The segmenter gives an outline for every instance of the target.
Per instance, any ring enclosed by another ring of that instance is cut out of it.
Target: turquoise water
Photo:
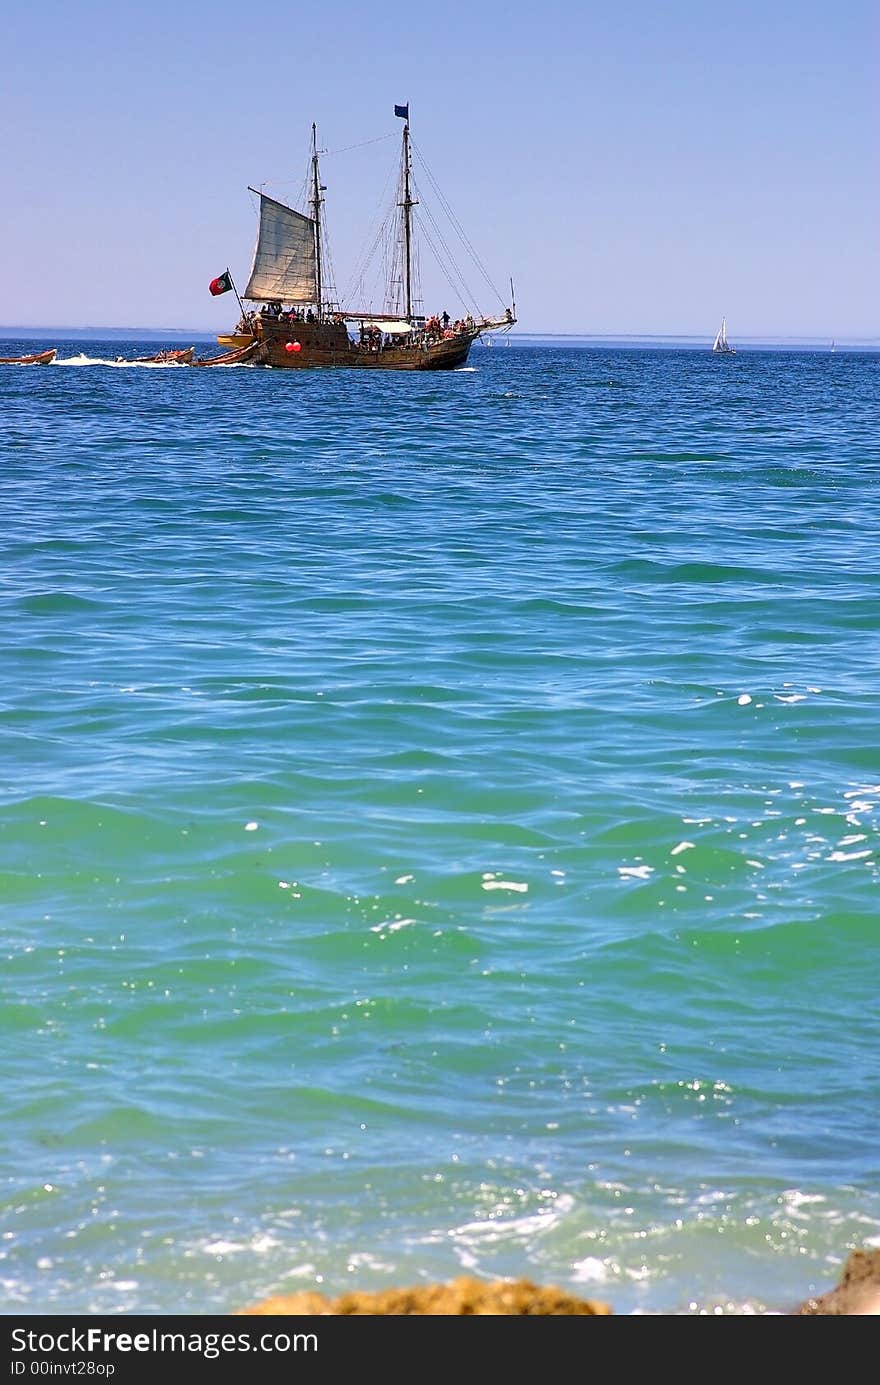
[[[849,1249],[880,1244],[878,1001],[880,355],[812,353],[473,348],[468,370],[438,376],[84,365],[125,347],[74,342],[51,368],[0,367],[3,506],[0,759],[3,1070],[0,1301],[4,1312],[224,1313],[282,1291],[368,1289],[471,1273],[557,1283],[631,1313],[782,1312],[835,1283]]]

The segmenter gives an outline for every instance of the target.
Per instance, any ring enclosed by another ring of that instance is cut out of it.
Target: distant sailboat
[[[721,325],[714,341],[712,349],[714,353],[731,354],[735,354],[735,349],[728,343],[726,331],[726,317],[723,316]]]
[[[832,339],[830,349],[832,353],[836,352],[836,340]]]

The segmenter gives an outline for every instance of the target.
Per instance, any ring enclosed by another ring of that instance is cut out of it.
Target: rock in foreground
[[[797,1315],[880,1315],[880,1250],[852,1252],[845,1263],[839,1284],[836,1288],[825,1294],[808,1300],[796,1310]]]
[[[319,1316],[324,1315],[613,1315],[613,1308],[601,1302],[581,1299],[556,1287],[541,1287],[528,1280],[486,1282],[463,1276],[449,1283],[369,1292],[352,1291],[331,1300],[313,1291],[271,1298],[241,1311],[241,1315]],[[845,1262],[838,1286],[826,1293],[809,1299],[793,1310],[793,1315],[880,1315],[880,1250],[853,1251]]]
[[[315,1292],[305,1292],[271,1298],[241,1312],[245,1315],[611,1315],[612,1309],[603,1303],[580,1299],[557,1288],[537,1286],[529,1280],[485,1282],[462,1276],[450,1283],[372,1292],[349,1292],[331,1300]]]

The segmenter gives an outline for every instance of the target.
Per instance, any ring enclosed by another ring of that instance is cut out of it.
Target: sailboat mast
[[[411,211],[413,204],[410,187],[410,155],[409,120],[407,116],[403,132],[403,178],[404,182],[403,217],[405,268],[405,318],[410,319],[412,315],[412,280],[411,247],[412,238]]]
[[[321,235],[321,193],[323,189],[320,183],[316,136],[316,126],[313,122],[312,129],[312,157],[313,191],[311,202],[314,220],[315,254],[316,267],[315,272],[315,289],[318,320],[322,319],[322,258]]]

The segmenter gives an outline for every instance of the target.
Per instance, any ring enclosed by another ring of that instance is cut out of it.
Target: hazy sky
[[[499,290],[514,276],[521,331],[596,333],[713,333],[726,313],[730,335],[878,336],[880,6],[876,0],[614,0],[516,0],[423,4],[214,0],[43,0],[31,6],[4,5],[4,123],[0,138],[2,307],[3,324],[187,327],[226,331],[237,316],[233,296],[209,297],[207,283],[228,265],[241,289],[249,270],[258,217],[248,183],[295,201],[307,168],[311,121],[317,121],[337,287],[343,292],[372,233],[402,128],[392,105],[409,100],[416,144]],[[458,307],[426,250],[421,257],[426,308]],[[462,256],[458,257],[482,308],[495,307]]]

